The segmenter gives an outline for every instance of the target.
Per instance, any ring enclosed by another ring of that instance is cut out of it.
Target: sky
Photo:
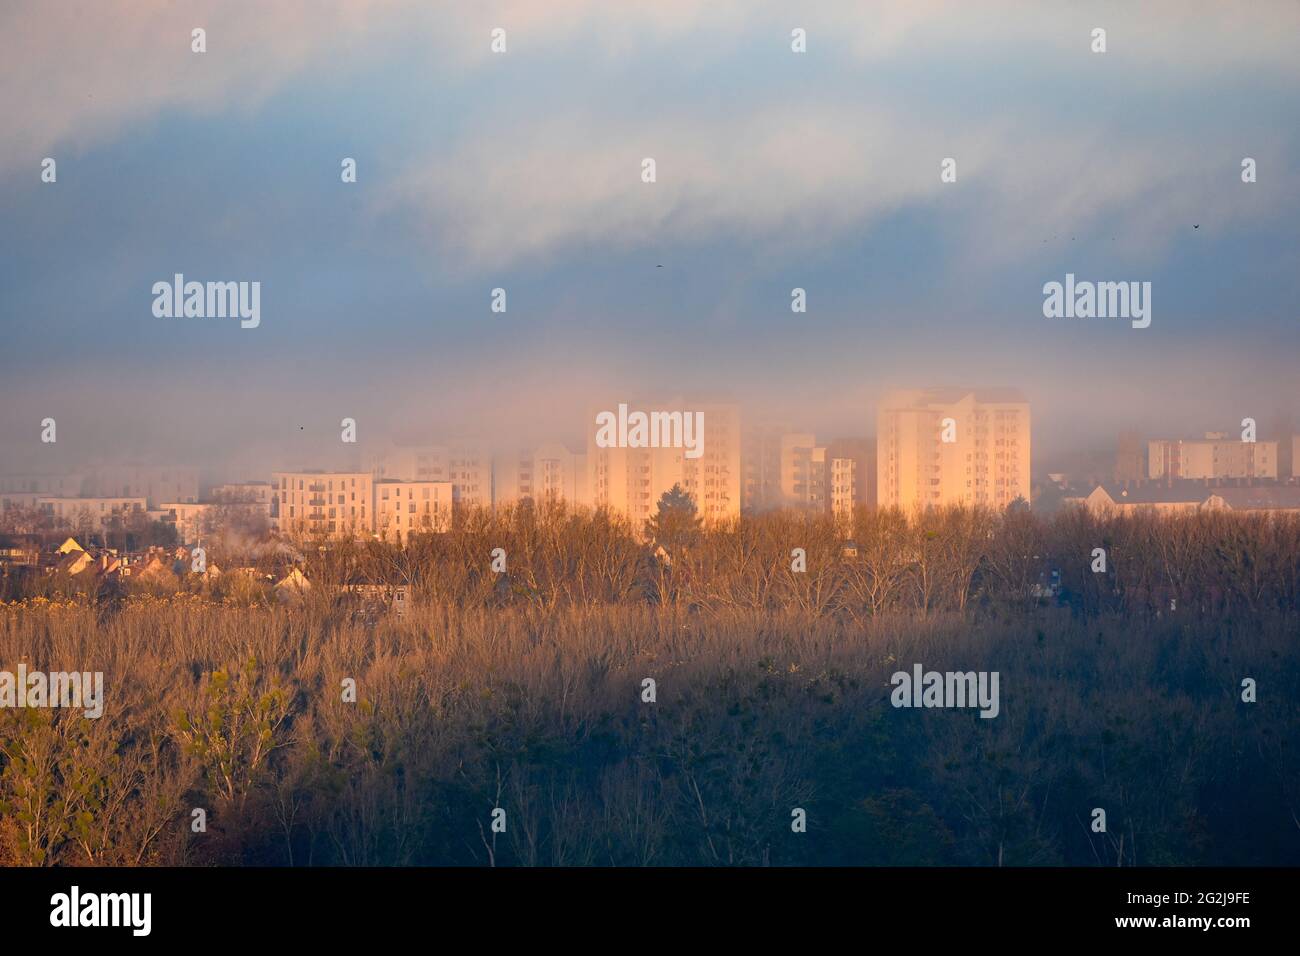
[[[1173,437],[1300,418],[1300,189],[1300,3],[761,2],[618,4],[600,0],[454,3],[304,0],[82,3],[2,1],[0,5],[0,470],[44,470],[101,455],[269,469],[337,450],[342,417],[355,418],[361,440],[481,436],[502,444],[560,440],[581,448],[586,409],[679,394],[740,401],[745,419],[783,421],[826,438],[874,434],[875,401],[889,388],[942,385],[1019,386],[1032,403],[1036,465],[1084,447],[1108,447],[1122,428]],[[1043,316],[1043,286],[1070,273],[1082,280],[1151,282],[1151,324]],[[152,286],[179,273],[194,281],[260,281],[261,322],[154,316]],[[58,421],[57,448],[39,442],[44,417]],[[491,312],[492,289],[506,289],[507,312]],[[790,311],[794,287],[806,289],[807,312]],[[356,159],[357,182],[341,182],[343,158]],[[1257,182],[1242,183],[1242,158],[1256,160]],[[940,182],[940,163],[955,158],[957,181]],[[206,53],[191,52],[193,28],[206,30]],[[793,29],[806,30],[806,53],[791,51]],[[41,181],[44,158],[56,160],[57,182]],[[1094,27],[1106,30],[1106,53],[1092,52]],[[656,160],[656,182],[642,182],[643,158]],[[491,51],[493,29],[505,30],[506,52]]]

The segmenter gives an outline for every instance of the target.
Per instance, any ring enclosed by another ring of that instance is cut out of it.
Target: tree
[[[671,552],[694,544],[701,534],[702,526],[694,500],[679,484],[675,484],[659,498],[657,514],[646,522],[646,534],[653,542]]]

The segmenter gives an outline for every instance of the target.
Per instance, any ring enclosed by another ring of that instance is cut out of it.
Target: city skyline
[[[343,419],[333,466],[314,460],[289,467],[282,459],[271,472],[233,476],[182,463],[90,462],[83,472],[0,473],[0,513],[12,527],[30,527],[37,512],[59,528],[101,526],[132,514],[175,527],[181,541],[193,543],[224,509],[263,515],[263,531],[288,536],[371,536],[402,546],[414,533],[451,531],[456,517],[478,508],[498,512],[527,502],[611,512],[641,529],[654,517],[663,496],[679,488],[690,496],[705,528],[780,509],[832,515],[846,528],[860,509],[896,509],[906,515],[955,505],[999,512],[1022,505],[1051,511],[1070,503],[1101,511],[1112,508],[1290,510],[1300,507],[1295,468],[1300,434],[1262,435],[1253,420],[1243,419],[1241,435],[1212,429],[1190,438],[1125,431],[1108,452],[1076,468],[1053,470],[1033,457],[1031,405],[1019,388],[902,389],[881,397],[874,437],[826,436],[785,423],[751,420],[737,403],[702,403],[682,396],[617,405],[617,411],[587,409],[585,445],[573,447],[549,437],[509,448],[479,439],[417,443],[359,439],[357,422]]]

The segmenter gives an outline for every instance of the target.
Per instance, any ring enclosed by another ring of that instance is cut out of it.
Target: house
[[[17,534],[15,535],[0,535],[0,565],[34,567],[40,563],[40,536],[29,534]]]
[[[1066,496],[1063,503],[1080,505],[1097,515],[1144,511],[1162,513],[1183,513],[1199,511],[1210,492],[1202,482],[1178,482],[1173,484],[1161,483],[1135,483],[1131,485],[1116,483],[1099,484],[1085,496]]]
[[[142,579],[159,577],[171,569],[166,565],[159,556],[153,555],[145,562],[144,566],[136,571],[133,576]]]
[[[1186,513],[1204,510],[1224,510],[1240,512],[1300,512],[1300,486],[1274,483],[1258,484],[1212,485],[1195,479],[1169,482],[1122,484],[1099,484],[1086,496],[1067,496],[1064,503],[1081,505],[1098,514],[1146,511],[1161,513]]]
[[[394,613],[399,618],[405,617],[409,608],[408,588],[405,584],[363,583],[354,583],[343,586],[344,592],[357,598],[365,611],[381,611]]]
[[[1240,512],[1300,512],[1300,485],[1267,484],[1215,488],[1205,502],[1205,507]]]
[[[290,570],[282,579],[275,584],[275,592],[277,599],[283,603],[289,603],[301,600],[306,593],[311,590],[311,583],[296,566]]]
[[[66,552],[62,558],[54,565],[54,572],[75,576],[92,567],[95,562],[91,554],[83,550],[77,550]]]

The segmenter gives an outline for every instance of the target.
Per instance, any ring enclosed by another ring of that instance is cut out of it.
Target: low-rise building
[[[413,533],[450,531],[453,506],[453,489],[451,481],[403,481],[384,479],[375,483],[375,534],[382,539],[401,544]]]
[[[142,497],[41,497],[37,499],[37,507],[54,518],[62,526],[102,530],[107,528],[115,518],[125,519],[134,512],[145,513],[147,509],[147,499]]]
[[[1191,513],[1203,510],[1227,510],[1239,512],[1300,512],[1300,486],[1275,483],[1230,485],[1186,480],[1175,482],[1148,482],[1129,484],[1099,484],[1085,495],[1066,495],[1063,503],[1082,506],[1099,515],[1140,512],[1170,513]]]
[[[1231,440],[1223,433],[1208,432],[1203,439],[1183,440],[1153,440],[1148,443],[1148,477],[1152,479],[1218,479],[1253,478],[1276,479],[1278,475],[1278,441],[1249,441]]]
[[[273,527],[282,534],[291,537],[327,537],[336,538],[370,534],[374,532],[373,484],[370,472],[277,472],[273,474],[271,516]]]

